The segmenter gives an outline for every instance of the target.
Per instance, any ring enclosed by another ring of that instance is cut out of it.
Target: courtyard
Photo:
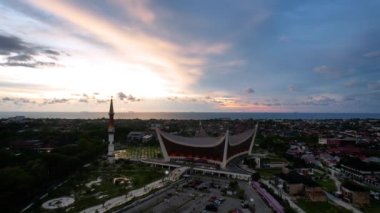
[[[104,161],[99,161],[95,163],[85,166],[81,171],[69,178],[63,183],[56,186],[45,195],[41,201],[45,206],[39,206],[37,210],[40,212],[50,212],[54,205],[67,212],[78,212],[93,206],[109,204],[111,199],[119,199],[123,196],[127,196],[130,192],[137,191],[150,183],[153,183],[159,181],[165,177],[165,170],[160,168],[154,168],[149,166],[149,165],[137,162],[131,162],[127,160],[121,160],[113,165],[110,165]],[[76,202],[71,202],[70,205],[62,205],[62,201],[55,205],[54,198],[67,197],[73,198]],[[128,202],[138,198],[123,199]],[[121,181],[114,181],[116,180],[123,180]]]

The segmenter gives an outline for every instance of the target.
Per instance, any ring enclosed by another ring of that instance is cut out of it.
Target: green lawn
[[[271,178],[274,174],[281,173],[282,169],[280,168],[263,168],[261,169],[256,169],[257,172],[259,172],[261,177],[266,179]]]
[[[297,199],[297,203],[305,212],[310,213],[347,213],[351,212],[345,209],[334,205],[329,203],[330,202],[313,202],[307,199],[301,198],[299,199]]]
[[[328,178],[326,179],[324,179],[317,182],[322,186],[323,190],[324,189],[329,192],[333,192],[337,191],[337,189],[334,181]]]
[[[379,213],[380,211],[380,203],[379,201],[371,200],[371,204],[370,205],[363,208],[362,209],[364,213]]]

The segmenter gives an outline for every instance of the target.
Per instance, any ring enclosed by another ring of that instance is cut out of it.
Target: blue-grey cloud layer
[[[192,87],[194,92],[210,98],[199,98],[204,102],[208,100],[212,103],[219,103],[220,99],[209,97],[209,93],[224,91],[227,96],[222,98],[234,100],[238,104],[246,106],[248,110],[254,110],[255,106],[265,106],[280,111],[362,112],[380,112],[380,18],[379,14],[380,2],[375,0],[361,1],[350,0],[346,1],[304,1],[300,0],[288,1],[252,1],[248,0],[240,1],[217,0],[203,1],[168,1],[164,0],[148,1],[150,9],[154,11],[155,17],[151,24],[127,15],[123,9],[104,1],[69,1],[79,8],[88,10],[97,15],[107,17],[108,21],[125,28],[137,28],[141,31],[182,46],[191,48],[194,43],[208,44],[217,43],[225,44],[225,51],[211,50],[198,48],[185,54],[198,56],[213,51],[218,53],[208,57],[201,66],[202,74]],[[0,54],[7,59],[1,66],[14,66],[37,67],[43,65],[32,60],[37,53],[58,57],[61,52],[48,48],[44,49],[27,43],[23,39],[11,35],[0,35]],[[62,20],[44,13],[27,3],[16,1],[7,1],[0,3],[49,24],[61,24]],[[97,45],[106,45],[102,41],[91,38],[90,34],[69,32],[79,37],[86,37]],[[169,102],[178,102],[179,97],[168,97]],[[120,93],[119,99],[129,99],[127,95]]]

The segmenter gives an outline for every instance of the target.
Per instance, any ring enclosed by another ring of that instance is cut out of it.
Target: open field
[[[263,168],[261,169],[256,169],[257,172],[259,172],[261,177],[265,179],[267,179],[271,178],[274,174],[279,173],[281,173],[282,169],[280,168]]]
[[[348,213],[351,212],[345,209],[334,205],[329,203],[330,202],[313,202],[303,198],[299,198],[301,199],[297,199],[297,203],[305,212],[310,213]]]
[[[337,191],[337,189],[334,181],[328,178],[327,179],[323,179],[317,182],[322,186],[322,188],[325,190],[329,192],[333,192]]]
[[[363,207],[361,210],[366,213],[376,213],[380,212],[380,202],[377,200],[378,201],[371,199],[371,204],[368,206]]]

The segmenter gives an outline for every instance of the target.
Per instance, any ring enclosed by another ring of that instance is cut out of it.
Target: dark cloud
[[[283,105],[280,103],[275,102],[277,103],[260,103],[260,105],[269,106],[279,106]]]
[[[15,98],[5,97],[1,99],[3,100],[1,101],[6,102],[11,102],[16,105],[27,104],[34,104],[37,102],[24,98]]]
[[[177,101],[178,99],[178,97],[176,96],[172,97],[168,97],[167,100],[172,101]]]
[[[193,102],[198,102],[198,99],[196,98],[188,98],[187,97],[188,101]]]
[[[21,54],[19,55],[11,56],[7,57],[8,62],[22,62],[29,61],[33,59],[32,56],[25,54]]]
[[[120,100],[128,99],[127,98],[127,94],[126,96],[123,92],[119,92],[117,95]]]
[[[79,102],[86,102],[86,103],[90,100],[96,100],[96,99],[95,95],[93,95],[91,96],[85,93],[81,94],[83,95],[77,95],[82,97],[80,98]]]
[[[369,58],[380,57],[380,51],[372,51],[370,52],[366,52],[368,53],[364,54],[364,58],[365,57]]]
[[[97,99],[97,101],[96,99],[97,103],[102,104],[102,103],[106,103],[110,100],[102,99]]]
[[[280,100],[276,98],[269,98],[271,99],[266,99],[260,102],[261,101],[257,102],[253,102],[255,103],[248,102],[247,104],[251,104],[265,106],[280,106],[284,104],[280,103]]]
[[[359,87],[363,85],[363,82],[358,80],[351,80],[346,82],[342,85],[345,87],[348,88],[355,88]]]
[[[288,91],[291,92],[299,92],[302,90],[300,88],[294,85],[289,85],[288,87]]]
[[[134,102],[138,102],[141,100],[131,95],[129,95],[127,99],[129,101]]]
[[[0,55],[10,55],[11,53],[18,52],[25,52],[29,53],[33,52],[33,49],[30,49],[25,42],[18,38],[17,37],[11,36],[0,35]]]
[[[79,94],[81,93],[73,93],[70,95],[74,97],[70,99],[72,100],[77,101],[80,103],[88,103],[93,102],[100,103],[104,103],[108,101],[110,100],[107,100],[99,99],[93,94],[100,94],[98,93],[93,93],[89,94],[85,93]]]
[[[3,101],[12,101],[14,99],[7,97],[2,98]]]
[[[335,74],[339,72],[339,70],[330,66],[324,65],[319,65],[321,66],[314,67],[313,70],[314,72],[323,74],[327,74],[327,75],[331,74]]]
[[[41,104],[56,104],[65,103],[69,102],[69,99],[62,98],[60,99],[55,98],[53,99],[45,99],[43,103]]]
[[[140,99],[139,99],[131,95],[131,94],[127,96],[127,94],[126,96],[123,92],[119,92],[118,94],[117,92],[117,97],[121,100],[126,100],[130,102],[138,102],[142,100]]]
[[[265,102],[269,102],[274,103],[272,102],[276,102],[280,101],[276,98],[271,98],[269,99],[265,99]]]
[[[85,99],[82,98],[78,100],[79,102],[84,103],[88,103],[88,101],[89,100]]]
[[[380,90],[380,81],[376,81],[378,82],[372,82],[368,84],[368,88],[372,90]]]
[[[248,88],[244,91],[248,94],[253,94],[255,92],[254,89],[250,88]]]
[[[60,55],[60,53],[56,51],[48,49],[44,50],[44,52],[50,55],[55,55],[56,56]]]
[[[46,62],[38,61],[34,61],[32,62],[10,62],[0,63],[0,66],[7,66],[11,67],[15,66],[19,66],[33,68],[38,68],[49,67],[60,66],[54,62]]]
[[[357,99],[353,96],[345,96],[343,99],[343,101],[354,101]]]
[[[336,102],[337,101],[333,98],[325,96],[321,95],[323,96],[312,96],[308,97],[306,101],[301,102],[301,105],[329,105]]]
[[[57,66],[57,58],[60,54],[58,51],[47,49],[44,47],[39,46],[28,43],[19,38],[14,36],[0,35],[0,54],[6,62],[0,63],[0,66],[8,66],[12,67],[15,66],[19,66],[33,68],[39,68]],[[51,59],[54,61],[49,61],[38,59],[39,56],[46,57]]]

